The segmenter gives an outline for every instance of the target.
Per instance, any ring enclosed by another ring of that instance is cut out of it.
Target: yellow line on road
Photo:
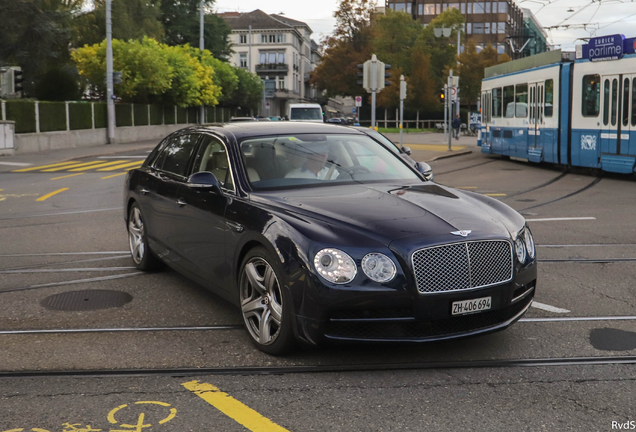
[[[68,170],[71,172],[78,171],[83,171],[89,169],[103,168],[104,167],[122,163],[127,162],[129,161],[127,160],[117,160],[119,161],[109,162],[104,162],[97,165],[93,165],[88,167],[72,169]]]
[[[78,176],[83,174],[85,173],[79,173],[75,174],[67,175],[59,177],[51,178],[51,180],[57,180],[66,178],[71,177]]]
[[[142,165],[144,161],[142,159],[141,161],[137,161],[124,164],[122,164],[111,167],[99,169],[96,171],[113,171],[119,169],[127,168],[129,167],[140,166]]]
[[[37,199],[36,201],[43,201],[57,194],[65,191],[69,189],[70,188],[63,188],[56,191],[52,192]]]
[[[257,412],[210,384],[206,383],[201,383],[197,380],[188,382],[181,384],[187,389],[194,393],[226,415],[253,432],[290,432],[274,423]]]
[[[38,170],[53,167],[58,167],[64,165],[69,165],[76,164],[79,162],[75,161],[66,161],[68,162],[64,162],[47,165],[42,166],[25,168],[12,171],[13,172],[25,172]]]
[[[92,165],[101,163],[103,161],[93,161],[91,162],[77,163],[73,165],[67,166],[48,169],[42,170],[42,172],[53,172],[65,170],[72,168],[85,167]]]
[[[492,197],[497,197],[506,196],[506,194],[498,193],[486,193],[488,194],[484,194],[484,195]]]
[[[103,177],[100,179],[108,179],[114,177],[124,175],[128,173],[126,172],[122,172],[124,173],[120,173],[116,174]]]

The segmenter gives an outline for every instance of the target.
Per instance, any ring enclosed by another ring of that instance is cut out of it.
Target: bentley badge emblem
[[[461,230],[459,231],[451,232],[451,234],[464,237],[468,236],[472,231],[470,230]]]

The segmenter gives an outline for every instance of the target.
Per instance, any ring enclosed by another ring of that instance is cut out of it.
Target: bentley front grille
[[[513,252],[511,243],[504,240],[493,240],[491,241],[477,241],[457,243],[420,249],[413,253],[412,262],[418,290],[422,294],[472,289],[508,282],[513,278]]]

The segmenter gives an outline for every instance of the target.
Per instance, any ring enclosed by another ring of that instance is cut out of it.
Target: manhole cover
[[[48,309],[64,311],[81,311],[96,310],[116,307],[120,307],[132,300],[132,296],[127,293],[119,291],[101,290],[85,290],[81,291],[72,291],[50,296],[41,301],[41,305]]]
[[[627,351],[636,349],[636,333],[612,328],[601,328],[597,329],[593,329],[590,334],[590,341],[595,349],[607,351]]]

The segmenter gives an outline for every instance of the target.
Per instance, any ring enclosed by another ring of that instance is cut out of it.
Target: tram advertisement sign
[[[598,61],[617,60],[622,58],[624,54],[624,42],[625,36],[618,34],[614,35],[592,38],[587,45],[587,57],[591,61]]]

